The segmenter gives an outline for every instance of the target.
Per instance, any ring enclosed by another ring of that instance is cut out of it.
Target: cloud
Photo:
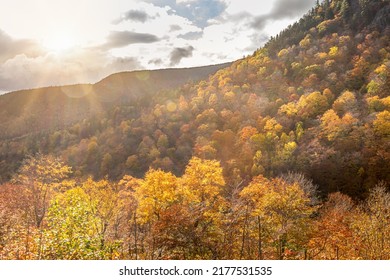
[[[208,21],[215,18],[219,16],[226,10],[227,6],[225,2],[221,0],[180,0],[182,1],[174,0],[144,0],[158,6],[163,7],[168,6],[172,8],[171,12],[188,19],[194,23],[197,26],[202,28],[208,26]]]
[[[182,30],[182,26],[181,28],[180,26],[175,24],[176,25],[171,25],[170,28],[170,32],[173,32]]]
[[[203,34],[203,32],[201,31],[199,32],[189,32],[185,34],[179,35],[178,38],[181,38],[187,40],[197,40],[201,38]]]
[[[35,41],[26,39],[20,40],[15,40],[10,36],[0,29],[0,63],[4,62],[16,56],[16,55],[24,53],[26,56],[33,57],[37,56],[43,52],[41,48]]]
[[[149,60],[148,64],[153,64],[157,66],[159,66],[163,64],[163,60],[159,58],[155,59]]]
[[[99,50],[85,49],[77,49],[58,55],[50,53],[33,58],[22,54],[15,57],[0,65],[0,91],[9,91],[49,86],[63,85],[85,83],[94,83],[111,74],[117,72],[134,70],[143,68],[136,58],[128,57],[114,57],[106,53]]]
[[[301,15],[310,9],[313,5],[313,0],[276,0],[274,5],[271,10],[270,13],[262,15],[255,17],[251,24],[251,27],[260,30],[264,29],[266,25],[269,20],[278,20],[289,19],[297,17]]]
[[[195,2],[198,0],[176,0],[176,3],[184,3]]]
[[[140,22],[145,23],[147,20],[155,18],[149,15],[144,11],[138,10],[129,10],[129,11],[122,15],[121,18],[118,19],[113,22],[114,24],[118,24],[122,22],[127,20],[132,21]]]
[[[112,61],[108,66],[109,69],[114,72],[127,71],[136,69],[138,70],[143,69],[143,68],[140,63],[136,58],[132,57],[116,57],[118,58],[114,58]]]
[[[190,46],[189,46],[185,48],[176,48],[171,52],[170,57],[170,66],[173,66],[178,64],[184,58],[191,57],[193,54],[194,47]]]
[[[148,43],[146,44],[157,42],[161,40],[156,36],[152,34],[144,33],[138,33],[130,31],[111,31],[111,32],[107,38],[107,41],[102,47],[103,50],[106,50],[115,48],[119,48],[127,46],[131,44]]]

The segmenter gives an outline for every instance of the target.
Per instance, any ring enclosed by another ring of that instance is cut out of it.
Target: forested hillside
[[[57,137],[65,131],[73,134],[71,126],[76,128],[85,123],[89,123],[102,118],[111,110],[119,106],[130,108],[131,112],[134,116],[140,116],[141,111],[150,106],[150,100],[155,96],[164,95],[171,90],[188,83],[194,83],[206,78],[220,69],[229,66],[230,62],[224,64],[183,69],[165,69],[161,70],[125,72],[111,75],[95,84],[87,84],[41,88],[9,93],[0,97],[0,171],[0,181],[4,181],[10,178],[20,164],[21,160],[28,154],[33,154],[40,150],[50,154],[47,145],[49,140]],[[90,137],[95,131],[85,134],[86,132],[78,129],[76,138],[78,142],[82,139]],[[57,139],[49,145],[53,147],[57,146]],[[75,142],[65,143],[66,147]],[[68,141],[65,136],[62,141]]]
[[[1,96],[0,101],[1,115],[0,130],[1,128],[0,139],[8,139],[38,132],[46,132],[61,129],[71,124],[104,112],[115,106],[132,104],[141,106],[145,106],[153,95],[165,90],[171,90],[190,82],[196,82],[206,78],[220,69],[229,66],[229,63],[218,65],[180,69],[169,69],[146,71],[123,72],[111,75],[95,84],[87,84],[41,88],[37,89],[14,92]]]
[[[48,130],[28,125],[31,131],[20,133],[24,137],[5,137],[0,144],[0,176],[5,184],[0,189],[0,258],[86,259],[90,258],[213,259],[390,259],[390,196],[389,192],[390,172],[390,4],[384,0],[326,0],[318,4],[300,20],[280,33],[252,55],[237,61],[199,83],[188,83],[177,88],[161,86],[164,90],[157,94],[145,94],[140,90],[131,91],[139,98],[118,102],[108,108]],[[123,90],[123,97],[129,89],[124,79],[112,79],[114,87]],[[160,81],[151,84],[146,78],[145,83],[155,89],[160,88]],[[104,80],[98,86],[110,91]],[[17,228],[12,221],[22,219]],[[113,95],[101,94],[102,100]]]

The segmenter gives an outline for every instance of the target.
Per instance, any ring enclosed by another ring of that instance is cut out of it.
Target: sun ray
[[[57,53],[60,53],[68,50],[74,47],[75,47],[76,43],[74,39],[70,36],[58,34],[58,35],[45,39],[42,43],[44,47],[50,51]]]

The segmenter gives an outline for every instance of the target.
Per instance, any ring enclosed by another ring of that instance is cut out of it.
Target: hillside
[[[289,171],[303,172],[319,185],[324,194],[337,190],[341,190],[354,196],[363,197],[369,188],[381,180],[389,180],[388,141],[387,128],[389,103],[389,51],[388,4],[384,1],[352,2],[347,8],[344,1],[326,1],[314,8],[298,22],[286,29],[251,56],[237,62],[196,85],[189,84],[176,90],[169,90],[192,78],[196,80],[205,77],[224,65],[207,68],[126,73],[113,75],[96,84],[42,89],[14,93],[1,97],[3,136],[31,134],[21,140],[3,142],[1,153],[3,170],[14,170],[25,153],[43,152],[61,155],[79,174],[118,179],[125,174],[141,176],[151,167],[182,173],[191,156],[220,160],[227,174],[235,174],[242,179],[228,177],[231,182],[249,179],[258,174],[273,176]],[[17,149],[8,149],[9,145],[16,145]],[[8,178],[7,172],[3,172],[2,178]],[[157,89],[165,93],[156,95]],[[10,166],[9,158],[16,164]],[[356,26],[357,16],[360,23]],[[362,10],[365,16],[361,19]]]
[[[7,139],[32,133],[57,130],[76,122],[103,112],[117,105],[135,104],[140,105],[147,103],[151,96],[165,90],[171,90],[189,82],[196,82],[206,78],[220,69],[230,64],[219,65],[181,69],[174,69],[128,72],[113,74],[97,83],[92,84],[51,87],[13,92],[0,96],[0,139]]]
[[[199,82],[171,83],[172,74],[181,82],[194,75],[181,70],[166,70],[162,72],[140,72],[113,75],[95,85],[66,87],[58,94],[64,97],[66,92],[86,104],[98,103],[93,114],[83,112],[76,119],[68,110],[83,110],[73,104],[67,109],[65,100],[59,103],[71,120],[42,129],[53,120],[42,118],[42,128],[34,119],[25,132],[4,137],[0,144],[0,176],[4,184],[0,186],[0,258],[45,259],[390,259],[389,194],[390,172],[390,30],[389,1],[325,0],[315,6],[298,22],[287,28],[252,55],[234,62]],[[93,101],[74,93],[74,88],[93,92]],[[34,110],[41,116],[50,116],[53,112]],[[29,112],[29,102],[24,102],[23,108]],[[7,98],[24,94],[20,92],[3,97]],[[51,108],[40,101],[41,109]]]

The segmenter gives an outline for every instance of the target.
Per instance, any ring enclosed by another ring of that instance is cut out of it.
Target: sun
[[[45,39],[43,42],[44,47],[53,52],[59,53],[62,52],[66,51],[74,47],[76,44],[75,40],[72,37],[59,34],[58,35]]]

